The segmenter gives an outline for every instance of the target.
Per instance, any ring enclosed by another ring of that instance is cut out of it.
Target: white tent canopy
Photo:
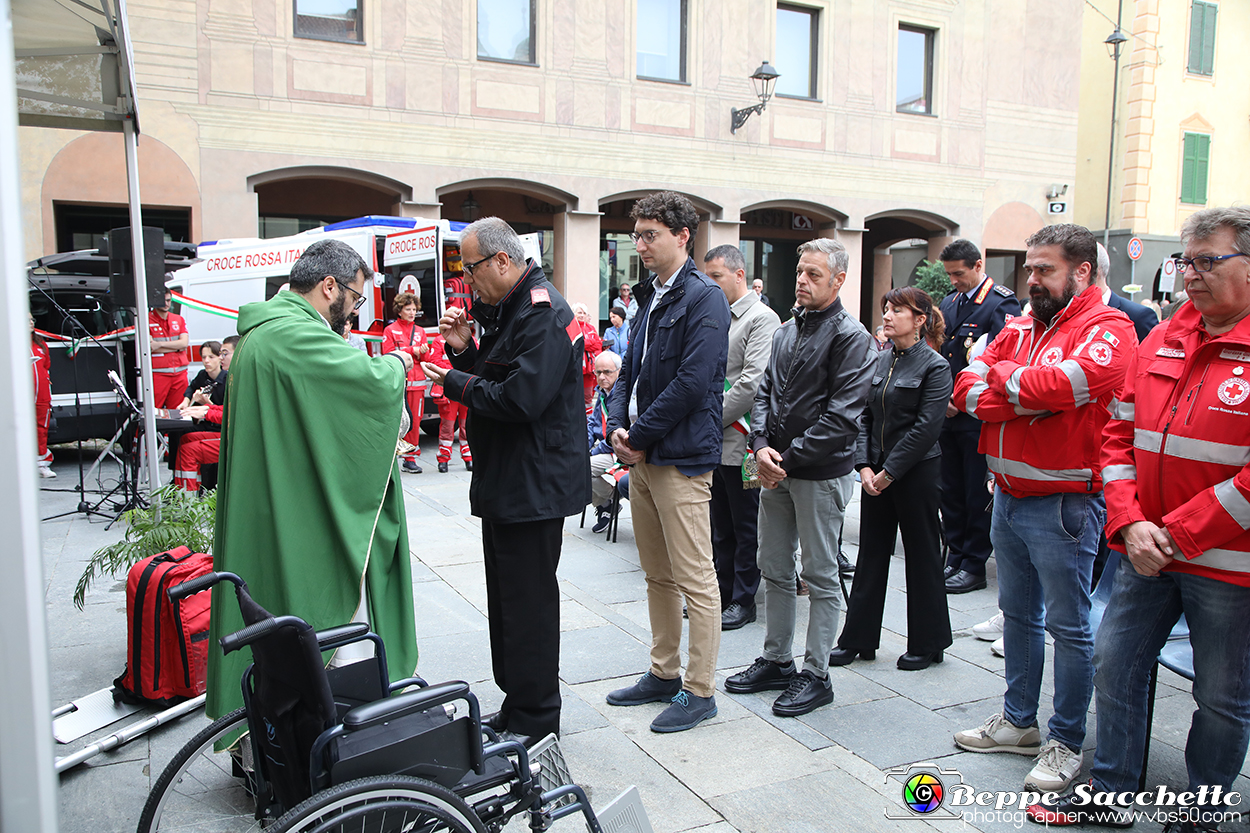
[[[9,544],[4,553],[6,580],[0,583],[0,675],[6,682],[0,692],[0,829],[53,833],[56,828],[56,785],[50,731],[47,633],[34,459],[35,441],[27,288],[17,276],[25,273],[20,200],[17,125],[124,132],[131,224],[136,234],[141,227],[137,156],[138,128],[132,54],[126,31],[125,0],[0,0],[0,271],[8,278],[0,283],[0,470],[11,473],[0,479],[0,526]],[[138,335],[150,486],[158,486],[156,444],[142,244],[134,245]]]

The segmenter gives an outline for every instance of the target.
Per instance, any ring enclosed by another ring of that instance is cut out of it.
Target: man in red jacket
[[[1065,789],[1080,770],[1092,681],[1093,636],[1089,621],[1091,572],[1105,515],[1099,459],[1100,437],[1114,397],[1123,385],[1126,364],[1137,343],[1130,319],[1103,304],[1100,289],[1090,284],[1097,260],[1096,239],[1085,227],[1064,224],[1045,227],[1029,238],[1025,264],[1031,300],[1031,314],[1012,318],[986,351],[957,375],[954,400],[957,407],[982,421],[979,448],[997,479],[990,536],[998,562],[999,604],[1004,616],[1007,690],[1002,713],[993,715],[981,726],[955,734],[955,744],[969,751],[1036,755],[1036,764],[1024,781],[1027,788],[1044,792]],[[1054,638],[1054,711],[1045,745],[1036,724],[1044,658],[1044,627]]]
[[[1106,532],[1110,546],[1124,554],[1099,631],[1095,659],[1099,743],[1091,770],[1093,792],[1135,792],[1138,787],[1146,735],[1149,673],[1181,613],[1187,620],[1193,652],[1195,710],[1185,751],[1189,785],[1201,813],[1228,810],[1217,794],[1229,791],[1245,760],[1250,729],[1250,477],[1250,207],[1204,209],[1191,216],[1183,225],[1184,256],[1176,261],[1190,299],[1166,323],[1152,330],[1130,361],[1125,389],[1105,430],[1102,458],[1108,513]],[[1129,807],[1084,805],[1070,797],[1053,808],[1030,808],[1035,820],[1056,824],[1097,823],[1123,827],[1133,822]],[[1215,824],[1200,820],[1185,830],[1215,830]]]

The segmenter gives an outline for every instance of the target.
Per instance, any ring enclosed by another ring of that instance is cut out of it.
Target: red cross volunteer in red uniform
[[[1080,770],[1092,684],[1093,635],[1089,616],[1092,569],[1105,516],[1099,458],[1102,432],[1113,400],[1123,386],[1127,361],[1137,345],[1134,327],[1126,315],[1103,304],[1101,289],[1091,281],[1097,260],[1097,242],[1088,229],[1068,223],[1043,227],[1026,241],[1031,313],[1011,319],[985,352],[957,375],[953,404],[983,422],[978,448],[997,477],[990,534],[998,566],[999,604],[1004,616],[1006,694],[1002,712],[991,715],[983,725],[955,734],[955,744],[968,751],[1036,755],[1036,763],[1024,781],[1026,788],[1043,792],[1064,790]],[[1054,707],[1044,744],[1037,723],[1046,631],[1054,637]]]
[[[187,370],[189,363],[189,335],[185,321],[181,316],[170,312],[171,292],[166,289],[162,306],[150,311],[148,320],[151,343],[154,396],[154,408],[176,408],[181,404],[184,392],[188,384]],[[172,273],[166,273],[166,279],[172,278]]]
[[[407,377],[406,400],[411,419],[411,427],[403,439],[416,450],[403,456],[403,471],[413,473],[421,473],[422,469],[417,462],[420,452],[420,425],[423,415],[425,393],[429,383],[417,360],[427,353],[427,332],[415,322],[420,312],[417,295],[405,292],[397,294],[393,302],[393,308],[398,318],[384,329],[382,347],[384,353],[399,351],[408,353],[415,359]]]

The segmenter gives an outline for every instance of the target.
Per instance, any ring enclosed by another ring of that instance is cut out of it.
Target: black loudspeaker
[[[136,307],[131,227],[125,227],[108,231],[110,291],[116,306]],[[164,233],[162,229],[153,227],[142,227],[143,248],[145,264],[147,301],[149,310],[163,306],[165,287],[165,268]]]

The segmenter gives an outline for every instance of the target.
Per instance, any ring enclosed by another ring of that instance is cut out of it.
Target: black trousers
[[[979,431],[945,430],[940,434],[941,460],[941,507],[943,527],[949,549],[947,565],[978,575],[984,575],[992,549],[990,537],[991,512],[987,511],[991,499],[985,485],[988,469],[984,455],[977,452]]]
[[[757,562],[760,488],[744,489],[740,467],[719,465],[713,472],[710,513],[713,554],[723,608],[734,602],[748,608],[753,607],[761,578]]]
[[[907,596],[907,651],[918,654],[935,653],[953,644],[943,576],[937,516],[939,457],[920,462],[891,484],[878,496],[862,494],[860,520],[860,548],[844,627],[838,641],[839,648],[875,651],[879,646],[890,561],[898,532],[901,528],[904,550]]]
[[[501,525],[482,519],[482,531],[492,663],[495,682],[506,695],[500,710],[506,717],[507,728],[521,735],[538,736],[559,732],[561,704],[558,679],[560,642],[559,593],[556,575],[561,549],[563,518]]]

